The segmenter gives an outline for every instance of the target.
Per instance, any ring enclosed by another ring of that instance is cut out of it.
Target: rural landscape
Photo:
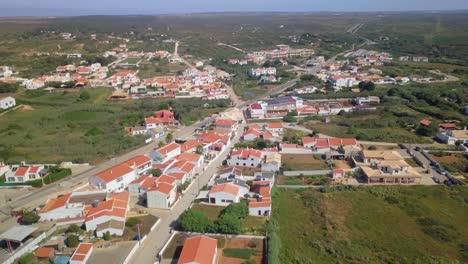
[[[50,10],[30,9],[38,15],[0,15],[0,263],[39,264],[158,263],[198,264],[353,263],[468,263],[468,14],[466,5],[451,7],[452,1],[441,11],[429,0],[426,7],[410,0],[406,11],[385,7],[359,12],[355,9],[317,12],[302,0],[294,12],[273,0],[274,11],[253,8],[246,12],[234,12],[227,3],[219,3],[221,11],[151,13],[154,5],[146,2],[148,9],[119,14],[68,8],[77,12],[58,16]],[[3,7],[18,10],[14,3]]]

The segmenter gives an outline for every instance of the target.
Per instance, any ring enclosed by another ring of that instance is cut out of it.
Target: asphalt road
[[[239,125],[235,138],[232,140],[230,145],[219,155],[216,158],[205,170],[190,186],[185,193],[167,215],[161,216],[160,221],[161,221],[158,225],[148,236],[131,259],[130,263],[155,263],[157,260],[157,256],[164,245],[171,235],[171,230],[175,227],[177,219],[185,210],[189,208],[199,193],[201,188],[207,184],[212,176],[217,172],[218,167],[222,166],[222,162],[226,159],[232,147],[240,138],[244,129],[244,125]]]

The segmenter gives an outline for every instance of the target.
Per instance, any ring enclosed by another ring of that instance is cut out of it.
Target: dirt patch
[[[284,169],[285,170],[301,171],[304,170],[320,170],[327,169],[327,167],[324,161],[319,159],[315,159],[313,155],[309,154],[283,154],[282,157],[282,161]]]
[[[448,156],[443,156],[441,157],[433,155],[432,157],[438,162],[451,163],[456,163],[460,161],[460,157],[454,155]]]
[[[24,105],[22,106],[20,111],[25,112],[33,111],[34,109],[32,106],[28,105]]]
[[[334,164],[335,162],[336,168],[345,169],[351,169],[351,167],[347,161],[345,160],[333,160]]]
[[[249,259],[254,261],[258,264],[261,264],[263,259],[262,253],[264,249],[263,245],[263,241],[258,239],[248,239],[234,238],[230,239],[228,238],[225,243],[224,248],[219,250],[220,253],[218,259],[218,263],[229,264],[241,264],[245,262],[245,259],[226,257],[222,255],[222,250],[228,248],[239,248],[252,249],[258,251],[258,254],[255,256],[253,256]],[[255,247],[251,247],[252,244],[255,244]]]

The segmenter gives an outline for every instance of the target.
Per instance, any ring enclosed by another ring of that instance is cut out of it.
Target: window
[[[251,167],[254,167],[254,164],[252,162]]]
[[[13,182],[15,181],[15,177],[10,177],[9,176],[8,181]]]
[[[246,163],[243,163],[243,166],[246,166]]]
[[[236,165],[239,166],[239,163],[237,161]]]
[[[121,177],[116,180],[118,182],[119,182],[123,181],[123,177]]]

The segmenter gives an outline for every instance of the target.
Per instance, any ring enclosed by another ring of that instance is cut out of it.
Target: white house
[[[86,230],[92,230],[97,232],[101,231],[105,229],[109,230],[109,225],[112,224],[112,229],[119,229],[117,233],[110,233],[117,235],[123,235],[124,225],[122,225],[120,230],[119,227],[121,226],[116,224],[115,221],[121,222],[125,224],[127,214],[129,199],[129,192],[121,192],[119,193],[113,193],[109,194],[106,200],[97,204],[89,205],[84,208],[85,215],[86,213],[85,224]],[[113,221],[113,223],[106,223],[110,221]]]
[[[221,185],[216,185],[211,188],[208,194],[208,199],[210,204],[220,205],[224,205],[226,206],[232,203],[238,203],[240,199],[241,195],[241,191],[240,188],[234,185],[230,184],[219,184]]]
[[[218,174],[218,178],[223,179],[229,179],[242,177],[242,170],[238,168],[233,167],[229,167],[225,169],[224,169]]]
[[[332,178],[336,180],[337,179],[343,178],[345,175],[345,173],[343,169],[333,169],[332,174]]]
[[[249,108],[250,117],[254,119],[260,119],[265,118],[265,111],[261,104],[259,103],[254,103],[250,105]]]
[[[446,132],[440,133],[437,136],[440,140],[446,144],[451,145],[455,145],[456,141],[460,141],[463,143],[461,144],[468,143],[468,129],[467,131],[466,128],[462,130],[447,130]]]
[[[265,160],[261,165],[261,171],[271,172],[275,172],[280,170],[281,164],[281,154],[280,154],[276,152],[272,152],[265,155]]]
[[[265,125],[265,129],[270,132],[279,134],[283,134],[284,130],[283,125],[282,123],[268,123]]]
[[[126,164],[122,163],[111,167],[96,174],[88,179],[90,185],[95,187],[99,189],[104,189],[108,192],[117,192],[122,191],[134,180],[138,177],[137,170]]]
[[[277,72],[276,69],[277,68],[271,67],[267,68],[255,68],[257,69],[252,68],[249,72],[249,75],[253,77],[258,77],[266,75],[276,75]]]
[[[6,172],[5,176],[6,178],[6,182],[13,183],[18,182],[25,182],[39,179],[46,174],[45,166],[41,165],[34,165],[30,166],[24,165],[25,166],[20,166],[14,165],[16,166],[12,166],[10,170]]]
[[[146,194],[147,200],[147,207],[149,208],[170,209],[176,200],[177,196],[177,189],[175,185],[169,183],[157,181],[155,185],[148,190]]]
[[[0,109],[7,109],[16,106],[16,102],[15,98],[9,96],[0,99]]]
[[[80,243],[75,251],[71,257],[69,261],[69,264],[84,264],[87,262],[91,255],[93,250],[93,244],[89,243]]]
[[[68,203],[70,196],[71,198],[72,192],[52,199],[49,199],[45,205],[42,209],[37,212],[40,217],[40,221],[49,221],[68,218],[83,217],[83,210],[84,206],[81,204],[70,204]]]
[[[180,145],[174,142],[157,149],[155,149],[150,153],[150,157],[154,160],[163,163],[181,154],[181,149]]]
[[[259,167],[262,161],[263,156],[261,151],[254,149],[236,149],[231,152],[231,154],[227,162],[228,166],[254,167]]]
[[[206,236],[193,236],[195,237],[190,237],[185,240],[180,256],[178,260],[177,264],[215,264],[217,259],[217,240]]]
[[[125,164],[135,169],[137,174],[141,175],[146,173],[151,169],[152,169],[152,159],[144,155],[138,155],[123,162],[123,164]]]

